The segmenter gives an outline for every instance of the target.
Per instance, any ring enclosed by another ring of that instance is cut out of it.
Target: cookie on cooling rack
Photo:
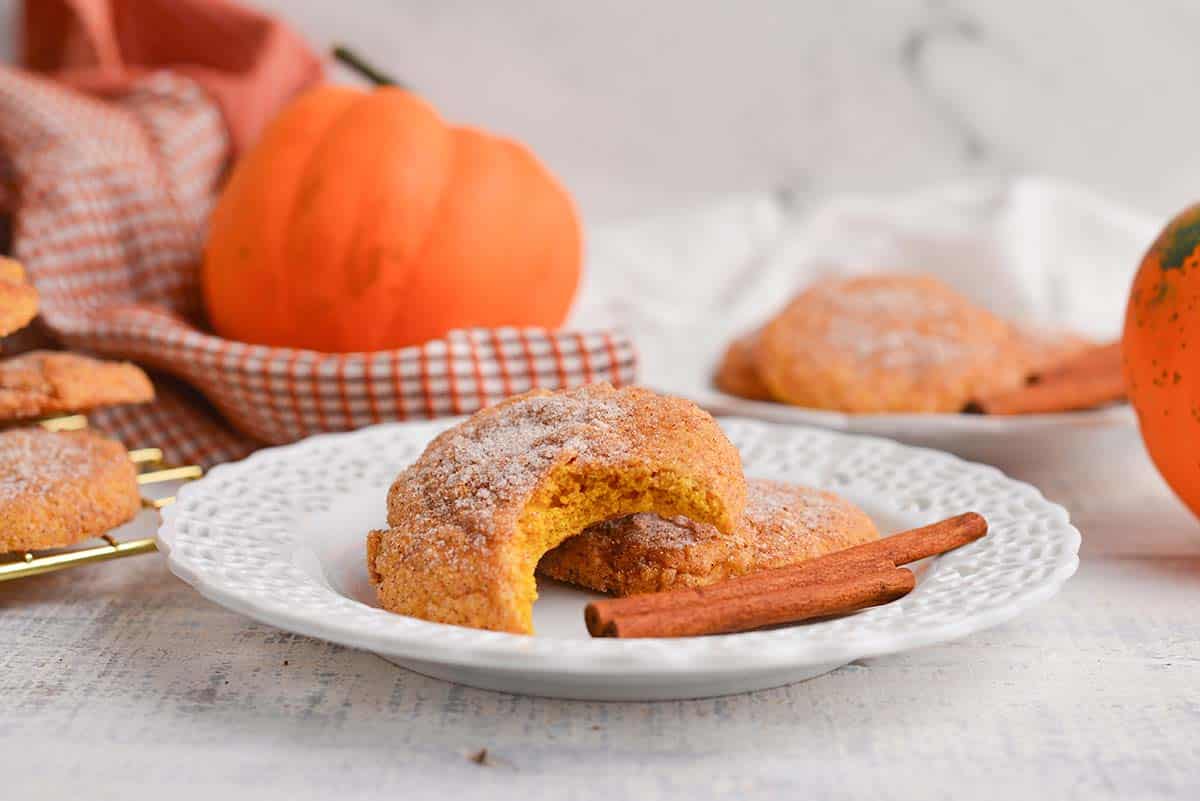
[[[747,482],[747,501],[742,522],[730,535],[684,517],[667,518],[645,513],[607,521],[593,526],[546,554],[537,567],[540,575],[621,596],[703,586],[758,570],[787,566],[878,539],[879,534],[872,520],[860,508],[833,493],[779,481],[752,479]]]
[[[38,308],[38,295],[33,286],[28,283],[23,267],[16,261],[8,258],[0,257],[0,336],[6,336],[24,327],[36,316]]]
[[[54,414],[83,412],[103,406],[149,402],[154,399],[154,389],[147,375],[138,367],[130,363],[108,362],[72,353],[52,351],[32,351],[0,362],[0,422],[35,418]]]
[[[120,443],[90,431],[50,432],[38,426],[0,431],[0,552],[36,550],[66,546],[101,535],[133,518],[141,506],[134,465]]]

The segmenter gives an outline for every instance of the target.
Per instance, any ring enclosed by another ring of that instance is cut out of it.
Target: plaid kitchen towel
[[[209,464],[241,456],[262,443],[283,443],[318,432],[345,430],[382,421],[420,419],[469,413],[506,396],[536,387],[553,389],[606,380],[619,385],[634,381],[636,360],[631,341],[616,333],[506,329],[457,331],[423,345],[376,353],[329,354],[228,341],[204,331],[198,280],[205,221],[230,153],[229,112],[195,79],[171,70],[146,73],[106,100],[92,98],[50,80],[11,68],[0,70],[0,199],[12,213],[13,247],[40,293],[43,331],[67,347],[130,360],[182,380],[204,396],[159,381],[160,400],[152,407],[107,410],[93,420],[132,447],[159,444],[172,460]],[[234,427],[222,424],[213,409]]]

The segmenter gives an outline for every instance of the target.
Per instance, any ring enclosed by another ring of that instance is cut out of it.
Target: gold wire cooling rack
[[[18,579],[87,564],[157,551],[154,538],[147,538],[119,541],[108,533],[101,537],[105,544],[46,551],[0,554],[0,582]],[[203,477],[203,469],[197,465],[168,465],[164,463],[162,450],[151,447],[129,450],[129,458],[137,468],[137,482],[139,486],[149,487],[170,482],[184,482]],[[43,427],[53,431],[79,430],[89,426],[85,415],[70,415],[38,421]],[[158,511],[173,502],[175,495],[153,495],[142,493],[142,508]]]

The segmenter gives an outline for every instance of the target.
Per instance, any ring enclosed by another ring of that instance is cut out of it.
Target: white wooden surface
[[[1006,626],[951,644],[857,663],[807,683],[742,696],[655,704],[584,703],[509,696],[456,686],[403,671],[377,657],[261,626],[207,602],[167,572],[160,557],[150,556],[2,586],[0,595],[0,798],[214,799],[419,797],[540,799],[834,797],[961,799],[1195,799],[1200,789],[1200,527],[1155,481],[1142,454],[1111,455],[1148,488],[1127,496],[1138,508],[1117,513],[1112,526],[1095,487],[1079,487],[1085,545],[1082,569],[1058,598]],[[483,766],[469,758],[485,747],[489,755]]]

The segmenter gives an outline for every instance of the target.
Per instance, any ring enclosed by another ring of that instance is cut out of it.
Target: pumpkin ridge
[[[385,293],[390,301],[387,305],[387,318],[382,327],[388,330],[394,330],[397,322],[406,317],[427,311],[404,301],[412,282],[423,266],[425,253],[439,222],[439,218],[451,192],[458,149],[453,127],[448,124],[435,108],[416,97],[446,134],[447,151],[444,164],[436,190],[436,199],[432,204],[419,239],[416,243],[406,248],[407,256],[402,260],[403,270],[403,280]],[[355,238],[355,252],[364,240],[373,243],[378,239],[375,229],[387,223],[376,216],[364,215]],[[387,257],[379,250],[379,262]],[[393,269],[402,262],[392,261]],[[365,258],[370,259],[371,253],[363,253]]]
[[[427,254],[452,194],[450,190],[453,177],[457,175],[457,168],[461,153],[456,127],[448,126],[449,151],[442,182],[439,188],[437,201],[433,205],[433,210],[420,242],[413,249],[407,263],[418,268],[424,265]],[[409,269],[406,274],[406,281],[397,287],[394,293],[398,299],[403,298],[415,278],[416,269]],[[412,310],[406,310],[404,304],[396,304],[393,308],[402,313],[412,313]]]
[[[346,286],[347,293],[354,299],[361,298],[379,278],[381,270],[380,261],[383,257],[379,248],[373,245],[377,218],[369,214],[363,214],[360,210],[377,208],[382,202],[379,196],[386,192],[382,186],[374,185],[371,197],[365,197],[361,194],[356,195],[356,212],[353,216],[352,247],[341,256],[340,273],[347,277]],[[353,279],[358,271],[355,265],[364,262],[373,264],[373,268],[368,267],[368,279],[357,285]],[[405,261],[406,274],[411,276],[411,261]],[[445,179],[438,191],[444,193]],[[365,96],[364,101],[371,97]]]
[[[514,153],[535,173],[541,178],[557,187],[565,198],[571,214],[577,217],[578,212],[571,197],[540,160],[521,143],[508,137],[499,136],[494,138],[507,149]],[[539,285],[555,272],[556,266],[550,259],[541,260],[541,270],[533,278]],[[577,275],[569,294],[570,298],[567,305],[567,314],[579,289],[580,277]],[[542,251],[546,252],[550,250],[549,244],[543,241],[539,243]],[[583,248],[582,236],[576,241],[576,249],[581,252]]]
[[[380,293],[387,295],[389,301],[393,298],[400,302],[389,302],[387,306],[387,318],[383,325],[386,330],[394,330],[398,321],[406,317],[425,312],[425,310],[403,301],[406,291],[423,267],[427,244],[432,238],[447,198],[451,193],[457,155],[457,142],[453,134],[453,129],[433,106],[426,103],[418,96],[410,95],[420,102],[440,128],[447,149],[436,189],[436,197],[425,220],[418,241],[405,247],[403,262],[402,281],[390,281],[397,285],[384,294],[380,286]],[[379,238],[374,229],[381,225],[387,226],[387,222],[376,216],[371,218],[367,233],[367,240],[375,244]],[[386,253],[377,250],[379,263],[388,257]],[[393,270],[401,262],[393,260]],[[369,252],[366,257],[371,258]]]
[[[286,217],[286,230],[293,230],[297,223],[297,217],[308,211],[302,196],[307,180],[316,180],[320,178],[320,167],[314,167],[314,163],[331,141],[339,128],[338,124],[357,107],[369,100],[369,95],[364,94],[341,110],[339,114],[329,120],[310,148],[300,169],[301,177],[297,185],[297,196]],[[301,308],[307,305],[304,294],[308,288],[303,282],[290,281],[283,283],[288,294],[288,307],[293,308]],[[280,262],[287,264],[291,256],[285,244],[283,251],[279,254]],[[346,257],[343,255],[339,269],[344,271]],[[315,195],[319,190],[319,183],[310,191]]]
[[[381,349],[376,331],[392,330],[397,316],[412,313],[411,305],[389,304],[387,321],[380,321],[377,309],[365,320],[361,315],[337,313],[336,304],[351,309],[359,307],[378,287],[366,287],[360,292],[353,291],[353,276],[360,272],[358,266],[371,257],[368,247],[377,241],[379,226],[388,224],[376,211],[382,204],[381,197],[387,197],[388,187],[380,183],[371,183],[372,193],[346,192],[339,169],[323,162],[330,151],[335,151],[354,126],[355,118],[369,117],[374,103],[400,99],[406,103],[414,100],[439,128],[444,128],[444,122],[433,108],[420,99],[396,89],[385,89],[363,94],[329,125],[312,147],[305,168],[305,172],[319,176],[323,173],[349,210],[341,215],[350,222],[345,238],[349,247],[323,252],[328,260],[322,267],[322,272],[337,278],[329,296],[338,299],[330,308],[313,308],[311,288],[292,281],[300,303],[294,303],[293,308],[312,308],[312,319],[325,321],[324,331],[307,333],[305,337],[318,336],[327,341],[325,351],[376,350]],[[402,273],[406,282],[418,265],[412,258],[391,260],[388,265],[395,273]],[[305,230],[313,227],[304,224],[302,200],[294,206],[287,222],[290,229]],[[420,235],[424,239],[436,222],[436,215],[429,214]],[[439,196],[447,191],[448,175],[444,170],[436,187]],[[395,154],[374,154],[378,159]]]

